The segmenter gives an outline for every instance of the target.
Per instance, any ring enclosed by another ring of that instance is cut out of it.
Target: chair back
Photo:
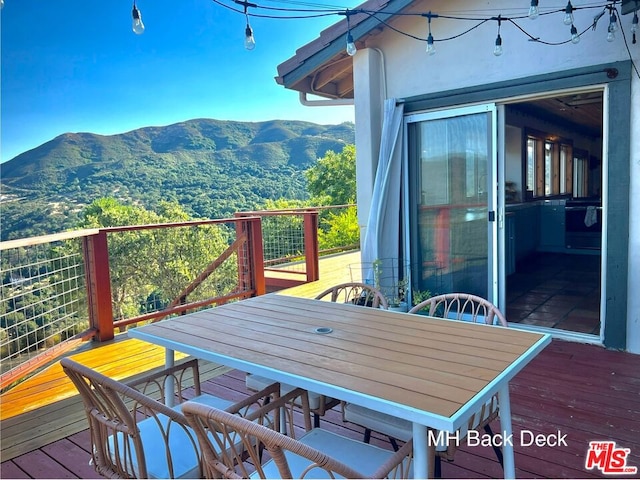
[[[427,311],[428,315],[438,317],[469,321],[476,323],[484,321],[487,324],[492,325],[498,323],[506,328],[508,324],[504,315],[496,306],[484,298],[470,294],[462,293],[450,293],[435,296],[421,302],[410,309],[409,313],[417,313],[423,310]]]
[[[388,304],[387,300],[381,292],[373,286],[361,283],[353,282],[351,283],[344,283],[336,285],[324,291],[315,297],[317,299],[323,299],[329,296],[330,302],[351,303],[356,305],[369,306],[375,308],[388,308]]]
[[[173,478],[181,475],[177,470],[183,460],[176,458],[191,456],[195,462],[196,470],[200,470],[196,439],[190,431],[185,417],[179,412],[170,408],[132,387],[108,377],[68,358],[63,358],[60,362],[64,371],[76,387],[82,399],[89,424],[92,444],[92,454],[94,467],[99,474],[111,478],[149,478],[150,474],[148,467],[149,458],[145,455],[145,443],[150,441],[149,453],[154,460],[154,470],[159,461],[161,475]],[[174,446],[170,437],[174,438],[181,443],[184,449],[172,459],[171,450]],[[139,422],[147,422],[144,430],[142,435]],[[192,447],[187,456],[185,454],[190,442]],[[173,435],[179,431],[180,436]]]
[[[363,478],[361,473],[290,436],[286,436],[251,419],[234,415],[216,408],[194,402],[186,402],[183,406],[183,412],[197,436],[203,456],[203,472],[206,478],[305,478],[313,470],[319,470],[322,478]],[[264,450],[268,451],[271,462],[263,463],[262,455]],[[269,468],[275,465],[278,474]],[[311,474],[311,478],[319,478]]]

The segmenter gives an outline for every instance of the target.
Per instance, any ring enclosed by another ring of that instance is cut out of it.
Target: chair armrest
[[[399,468],[395,473],[392,478],[409,478],[410,469],[413,455],[413,441],[412,439],[408,441],[372,474],[372,478],[387,478],[390,472],[394,471],[394,469]],[[410,459],[409,460],[405,462],[406,459]]]

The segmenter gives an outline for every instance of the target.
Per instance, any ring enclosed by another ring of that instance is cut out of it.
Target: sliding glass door
[[[495,104],[405,116],[405,130],[407,142],[406,163],[407,196],[405,203],[409,220],[408,249],[411,258],[413,290],[429,291],[432,295],[453,292],[473,293],[498,303],[497,220],[496,216],[498,191],[496,146],[497,142],[496,109]]]

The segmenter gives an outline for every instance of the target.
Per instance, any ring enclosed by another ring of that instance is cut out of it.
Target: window
[[[574,197],[584,197],[589,195],[589,161],[587,152],[576,149],[573,158],[573,162],[572,191]]]
[[[526,135],[526,165],[525,172],[528,195],[532,197],[549,197],[572,193],[575,183],[575,179],[573,175],[572,146],[571,141],[563,140],[555,136],[542,133],[529,131]]]

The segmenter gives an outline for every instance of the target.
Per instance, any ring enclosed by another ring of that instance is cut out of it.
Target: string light
[[[538,0],[531,0],[528,16],[529,18],[533,20],[539,17],[539,8],[538,4],[539,4]]]
[[[437,15],[434,15],[430,12],[426,15],[428,19],[428,30],[427,45],[426,52],[431,56],[435,54],[436,50],[434,44],[434,39],[431,30],[431,21],[433,17],[437,17]]]
[[[618,31],[618,26],[617,17],[614,9],[612,8],[611,7],[610,22],[610,29],[614,32]]]
[[[235,3],[243,6],[243,10],[246,21],[245,31],[244,46],[246,50],[251,50],[255,49],[256,44],[252,28],[251,28],[249,20],[248,7],[258,8],[258,5],[249,2],[245,0],[234,0]]]
[[[140,36],[143,32],[144,34],[145,27],[142,21],[141,13],[138,9],[134,0],[133,4],[132,13],[132,28],[133,32]]]
[[[337,9],[316,4],[318,8],[311,9],[308,3],[304,3],[300,0],[279,0],[287,3],[303,5],[303,8],[288,8],[254,4],[244,0],[210,0],[215,4],[240,14],[244,14],[247,20],[245,30],[245,40],[253,49],[255,41],[248,17],[289,20],[317,18],[338,15],[346,16],[347,30],[346,40],[347,54],[354,56],[357,50],[351,31],[350,16],[356,14],[376,21],[380,27],[385,27],[404,36],[427,44],[427,51],[431,54],[435,53],[435,41],[430,28],[426,39],[404,31],[389,23],[387,19],[405,16],[418,16],[431,18],[443,18],[454,21],[467,22],[474,22],[473,26],[457,34],[444,38],[438,38],[438,42],[454,40],[466,35],[489,21],[496,21],[498,17],[485,17],[468,14],[461,16],[428,13],[387,11],[382,8],[378,10],[356,9],[349,10]],[[530,0],[529,15],[525,14],[507,17],[500,15],[500,20],[512,24],[532,42],[550,46],[556,46],[572,43],[579,43],[583,35],[589,30],[595,31],[598,21],[609,11],[609,25],[607,31],[607,41],[615,40],[615,31],[619,28],[616,4],[621,0],[605,0],[601,3],[575,7],[569,0],[564,8],[539,12],[539,0]],[[592,10],[599,9],[599,13],[594,16],[591,24],[581,32],[571,23],[570,38],[562,41],[546,41],[527,32],[516,20],[563,13],[563,22],[568,22],[576,10]],[[636,10],[631,26],[634,45],[638,28],[637,12],[639,1],[635,0]],[[494,50],[499,53],[503,44],[499,27]],[[248,13],[247,7],[258,8],[272,13]],[[640,79],[640,74],[629,51],[629,58],[636,73]],[[243,10],[233,7],[233,3],[244,6]],[[623,38],[626,46],[626,38],[623,30]]]
[[[610,11],[610,19],[608,27],[608,31],[606,39],[609,42],[613,42],[615,39],[615,33],[618,29],[617,21],[617,17],[615,13],[615,10],[611,7],[609,7]]]
[[[254,49],[256,44],[255,39],[253,35],[253,31],[249,23],[247,22],[245,30],[245,38],[244,43],[245,49],[249,50],[253,50]]]
[[[569,0],[565,9],[565,15],[563,21],[564,24],[568,26],[568,25],[572,25],[574,22],[574,17],[573,13],[574,9],[572,5],[570,0]]]
[[[346,13],[347,28],[346,47],[346,51],[349,56],[353,56],[356,54],[357,50],[350,28],[350,23],[349,19],[351,14],[348,10]]]
[[[501,22],[502,20],[500,14],[497,18],[498,24],[498,30],[497,37],[495,41],[495,46],[493,52],[494,56],[500,56],[503,54],[502,39],[500,33],[501,26]]]
[[[571,25],[570,34],[571,32],[571,41],[573,44],[577,44],[579,43],[581,38],[579,32],[578,34],[577,28],[573,25]]]

